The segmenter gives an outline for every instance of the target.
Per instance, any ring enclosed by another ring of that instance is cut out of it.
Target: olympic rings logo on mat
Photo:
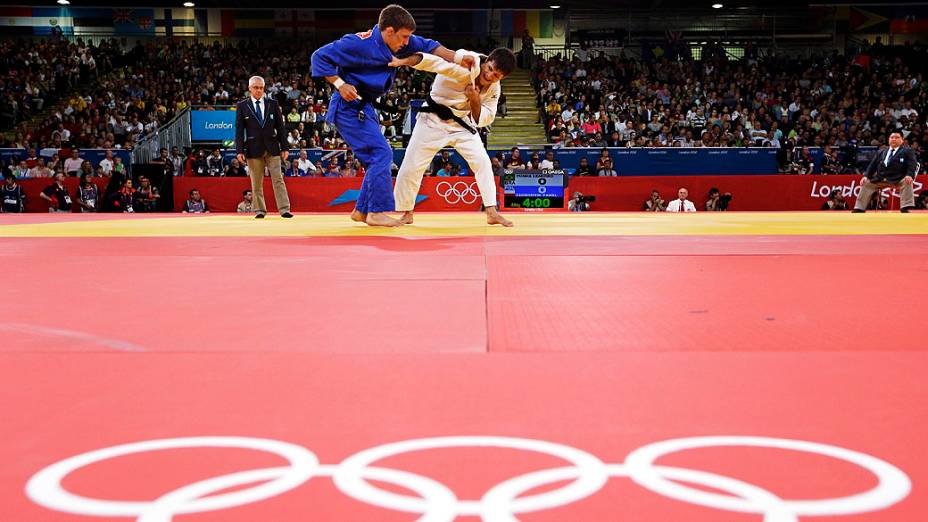
[[[449,204],[456,204],[460,202],[467,204],[473,204],[478,200],[477,182],[469,183],[461,181],[453,183],[443,181],[437,184],[436,189],[437,195],[441,197]]]
[[[176,515],[223,510],[268,499],[293,489],[316,477],[330,477],[341,492],[359,501],[382,508],[422,515],[418,521],[449,521],[459,516],[478,516],[485,521],[517,521],[516,514],[562,507],[596,493],[612,477],[625,477],[654,493],[682,502],[724,511],[761,514],[766,522],[796,522],[800,516],[836,516],[857,514],[887,508],[905,498],[911,490],[911,480],[900,469],[876,457],[835,446],[798,440],[747,436],[715,436],[672,439],[649,444],[632,451],[621,464],[608,464],[593,455],[577,448],[542,440],[489,436],[455,436],[409,440],[385,444],[361,451],[334,465],[321,464],[316,454],[301,446],[276,440],[241,437],[198,437],[152,440],[109,447],[70,457],[45,468],[30,478],[25,491],[34,502],[51,509],[80,515],[137,517],[137,522],[170,522]],[[180,487],[151,501],[109,500],[81,496],[64,489],[61,482],[71,474],[91,464],[123,456],[181,448],[233,448],[263,451],[283,457],[289,465],[249,470],[214,477]],[[654,464],[662,456],[690,449],[739,446],[798,451],[846,461],[867,470],[879,480],[869,491],[836,498],[813,500],[786,500],[767,490],[741,480],[704,471]],[[393,468],[373,466],[378,461],[406,453],[445,448],[485,448],[489,447],[519,450],[559,457],[570,464],[514,476],[489,488],[479,499],[463,500],[444,484],[425,476]],[[386,482],[416,493],[408,496],[377,487],[368,481]],[[560,488],[526,496],[522,495],[539,487],[565,481],[572,481]],[[691,487],[680,483],[701,486],[729,494],[721,494]],[[221,491],[261,482],[254,487],[226,492]]]

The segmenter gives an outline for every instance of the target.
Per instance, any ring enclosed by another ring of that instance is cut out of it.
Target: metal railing
[[[132,163],[147,163],[158,157],[160,148],[170,149],[175,146],[182,150],[191,146],[191,109],[186,107],[153,135],[136,144],[132,151]]]

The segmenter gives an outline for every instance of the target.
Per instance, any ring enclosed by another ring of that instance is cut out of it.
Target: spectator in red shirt
[[[131,179],[126,179],[123,183],[120,189],[110,195],[107,199],[104,206],[104,211],[108,212],[123,213],[130,213],[134,212],[134,208],[133,204],[134,194],[133,184]]]
[[[39,196],[49,202],[49,212],[53,213],[58,212],[72,212],[72,201],[64,183],[65,175],[59,172],[55,174],[53,183],[45,188]]]

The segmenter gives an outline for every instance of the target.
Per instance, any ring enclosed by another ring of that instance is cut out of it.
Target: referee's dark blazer
[[[915,152],[912,148],[902,145],[890,159],[888,166],[884,165],[887,155],[891,153],[891,148],[887,147],[876,154],[869,165],[866,171],[866,177],[871,181],[875,183],[883,182],[896,183],[900,183],[906,176],[910,176],[914,178],[918,162]]]
[[[258,118],[250,95],[236,105],[236,128],[235,141],[236,153],[243,153],[246,158],[261,158],[265,152],[271,155],[279,155],[281,151],[288,149],[287,134],[284,128],[284,122],[278,102],[266,95],[262,100],[262,106],[264,118],[263,125]]]

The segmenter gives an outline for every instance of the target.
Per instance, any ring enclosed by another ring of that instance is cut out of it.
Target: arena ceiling
[[[485,0],[436,2],[435,0],[400,0],[400,4],[410,8],[427,8],[525,9],[547,8],[554,4],[566,9],[598,10],[651,9],[700,9],[712,10],[711,5],[717,1],[725,5],[723,9],[762,8],[769,11],[772,6],[769,0],[655,0],[648,1],[634,0],[511,0],[499,1]],[[316,8],[335,7],[330,3],[320,2],[316,4],[303,1],[271,0],[193,0],[197,8]],[[97,0],[71,0],[71,7],[181,7],[184,0],[111,0],[104,2]],[[811,4],[847,4],[847,1],[820,0],[816,1],[779,0],[775,3],[776,9],[790,9],[807,6]],[[337,8],[377,8],[386,5],[390,0],[350,0]],[[27,4],[33,7],[57,5],[54,0],[45,0]],[[27,5],[22,1],[0,1],[0,5]]]

